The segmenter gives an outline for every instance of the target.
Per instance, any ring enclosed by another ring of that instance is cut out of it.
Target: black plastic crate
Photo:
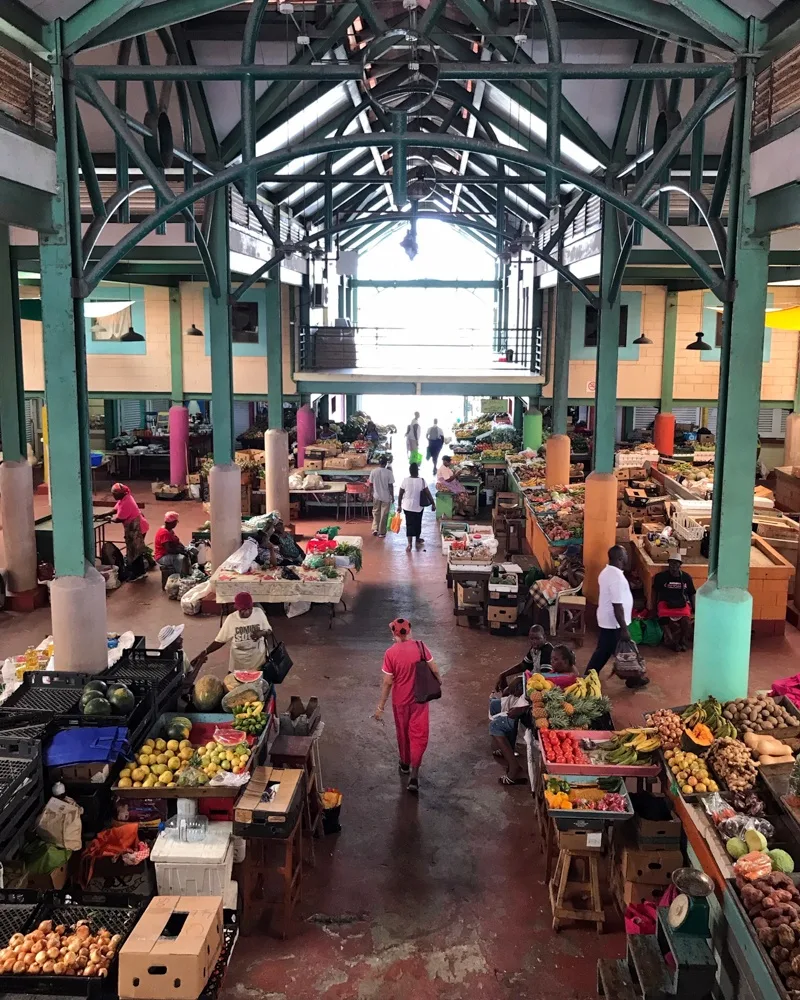
[[[53,714],[49,712],[14,712],[4,713],[0,708],[0,741],[8,739],[21,739],[43,741],[55,730]]]
[[[154,687],[151,682],[140,680],[124,681],[135,697],[136,705],[129,715],[113,714],[106,716],[88,716],[81,713],[79,703],[59,717],[57,721],[60,729],[78,726],[86,728],[93,727],[127,727],[129,743],[135,744],[137,740],[145,738],[147,732],[152,726],[154,718]]]
[[[90,680],[95,679],[97,675],[50,671],[31,671],[26,674],[20,686],[8,698],[3,705],[3,711],[26,712],[48,712],[56,716],[67,714],[78,707],[83,687]]]
[[[17,808],[22,790],[33,782],[42,780],[42,768],[41,745],[38,741],[10,739],[4,740],[0,739],[0,837],[3,831],[2,826],[7,810]]]
[[[70,926],[83,919],[89,920],[93,931],[105,927],[113,934],[120,934],[122,938],[113,961],[109,967],[107,978],[69,976],[0,974],[0,991],[7,994],[62,995],[95,998],[116,992],[119,951],[138,920],[143,908],[143,900],[128,896],[99,893],[85,893],[79,896],[70,892],[54,892],[43,895],[30,890],[0,891],[0,926],[8,928],[9,934],[30,932],[46,919]]]
[[[7,813],[0,821],[0,861],[4,862],[15,858],[34,826],[43,808],[45,800],[45,790],[43,778],[39,775],[29,781],[28,785],[20,790],[19,798],[7,807]]]
[[[171,653],[166,651],[149,649],[137,644],[131,649],[125,652],[120,660],[102,675],[104,680],[113,679],[125,682],[139,680],[151,682],[154,686],[155,712],[159,714],[171,710],[177,700],[183,678],[183,653]]]

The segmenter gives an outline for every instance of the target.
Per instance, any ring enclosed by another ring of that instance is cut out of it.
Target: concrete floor
[[[347,527],[347,532],[365,534],[364,571],[344,588],[348,612],[338,614],[329,630],[327,611],[320,607],[297,619],[274,616],[275,631],[286,641],[296,664],[279,693],[281,706],[294,694],[320,697],[326,726],[321,746],[324,784],[343,791],[342,833],[317,842],[317,868],[306,870],[295,933],[285,942],[263,934],[240,940],[226,981],[225,1000],[385,1000],[553,998],[579,1000],[595,997],[595,960],[625,953],[621,922],[610,914],[606,933],[599,937],[591,924],[553,934],[541,855],[534,835],[530,795],[524,787],[506,789],[497,784],[502,770],[489,754],[486,701],[498,670],[519,660],[526,643],[456,626],[433,517],[425,514],[426,550],[406,555],[402,536],[374,540],[365,521]],[[411,618],[417,635],[429,644],[444,673],[444,698],[432,706],[432,736],[418,801],[404,791],[396,769],[397,757],[390,712],[383,726],[370,718],[378,697],[382,653],[389,644],[388,621],[399,615]],[[186,647],[191,656],[212,639],[217,620],[183,618],[179,606],[164,599],[155,572],[144,582],[125,586],[108,597],[109,628],[130,628],[153,639],[163,623],[186,622]],[[606,680],[618,725],[639,723],[643,711],[688,701],[691,657],[660,650],[647,652],[652,685],[642,693],[628,691],[617,678]],[[800,633],[790,628],[785,639],[760,639],[754,644],[751,688],[768,686],[773,678],[796,672]],[[0,615],[0,653],[9,656],[47,633],[50,615],[46,609],[27,616]],[[200,504],[181,504],[183,534],[206,519]],[[146,513],[154,528],[162,507],[138,487],[147,504]],[[212,669],[222,675],[227,659],[223,651],[214,655]],[[592,643],[578,651],[579,666],[587,661]],[[299,529],[309,535],[320,522],[300,522]]]

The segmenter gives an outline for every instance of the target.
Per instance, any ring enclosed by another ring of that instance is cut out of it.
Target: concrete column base
[[[785,430],[784,457],[783,466],[796,466],[800,465],[800,413],[796,412],[792,412],[787,417]]]
[[[289,522],[289,504],[290,500],[288,483],[289,469],[288,436],[286,431],[277,429],[269,429],[264,436],[265,464],[265,496],[266,512],[279,511],[284,521]]]
[[[589,602],[596,605],[599,597],[598,578],[599,574],[608,563],[608,550],[616,543],[617,488],[617,478],[611,473],[592,472],[586,480],[583,557],[585,573],[583,587],[583,594]]]
[[[542,444],[543,436],[542,415],[540,410],[533,408],[523,415],[523,448],[538,451]]]
[[[37,588],[37,563],[34,520],[32,468],[26,461],[7,461],[0,466],[0,515],[2,519],[7,575],[8,592],[22,594]]]
[[[723,701],[746,697],[748,690],[753,601],[749,591],[737,588],[719,588],[714,580],[709,580],[697,592],[692,669],[691,702],[711,696]]]
[[[62,671],[99,673],[107,669],[107,633],[105,581],[101,574],[87,563],[84,577],[68,576],[57,578],[50,586],[51,615],[56,667]]]
[[[241,470],[237,464],[213,466],[209,475],[212,566],[215,569],[240,547],[242,541],[241,534]]]
[[[569,484],[571,440],[567,434],[552,435],[545,444],[546,466],[546,486],[551,489],[558,486],[565,486]]]

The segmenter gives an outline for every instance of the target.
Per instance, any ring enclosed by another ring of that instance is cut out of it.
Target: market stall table
[[[232,604],[237,593],[249,593],[256,603],[287,603],[303,601],[330,605],[332,617],[337,604],[342,603],[344,583],[348,570],[339,569],[335,578],[315,580],[272,579],[262,574],[238,574],[219,571],[215,581],[216,599],[218,604]]]
[[[753,628],[756,633],[781,635],[785,631],[789,581],[796,568],[760,536],[753,534],[751,538],[749,590],[753,598]],[[633,540],[633,568],[638,571],[642,580],[648,608],[652,602],[652,589],[656,575],[667,568],[666,562],[655,562],[645,548],[641,536]],[[708,579],[708,561],[693,561],[685,557],[681,568],[692,578],[697,589]]]
[[[37,519],[34,523],[37,557],[38,561],[53,563],[53,519],[51,514]],[[113,507],[94,506],[92,511],[93,517],[95,540],[95,549],[98,559],[105,540],[105,530],[113,515]]]
[[[336,507],[336,518],[340,517],[340,509],[346,493],[346,482],[331,482],[318,489],[290,489],[290,497],[300,501],[306,507],[312,506],[321,507]]]

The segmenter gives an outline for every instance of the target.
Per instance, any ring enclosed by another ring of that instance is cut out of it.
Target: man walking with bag
[[[585,673],[593,669],[599,674],[610,658],[614,657],[620,640],[630,640],[629,627],[632,619],[633,597],[625,572],[628,562],[628,553],[622,545],[616,545],[608,550],[608,564],[598,576],[599,594],[597,613],[597,622],[599,633],[597,645],[587,665]],[[643,676],[626,680],[626,686],[632,688],[643,687],[649,683],[649,679]]]
[[[389,511],[394,498],[394,478],[392,469],[387,467],[387,455],[382,455],[379,459],[379,468],[373,469],[368,478],[373,490],[373,511],[372,534],[376,536],[385,537],[387,532],[387,523]]]

